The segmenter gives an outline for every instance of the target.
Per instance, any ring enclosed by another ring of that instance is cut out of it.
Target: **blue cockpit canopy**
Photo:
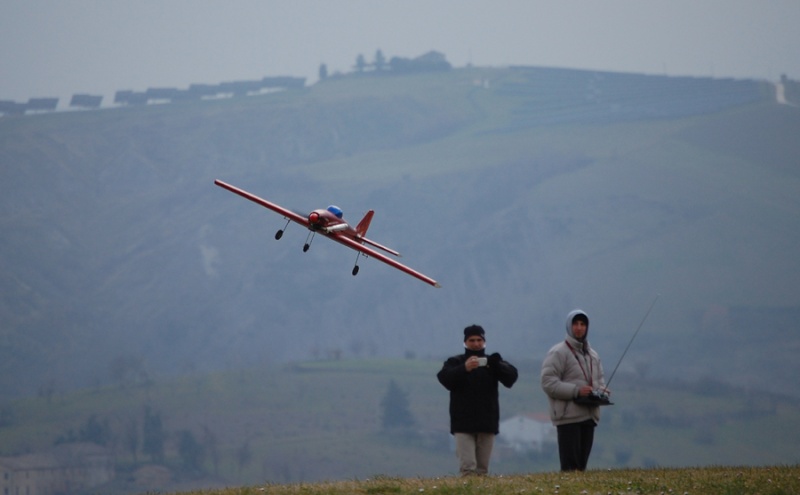
[[[334,214],[337,218],[342,219],[343,217],[343,211],[339,207],[334,205],[331,205],[327,207],[328,211]]]

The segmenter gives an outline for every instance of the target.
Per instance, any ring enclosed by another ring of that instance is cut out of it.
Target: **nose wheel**
[[[306,242],[305,243],[303,247],[303,252],[307,252],[309,250],[311,243],[313,240],[315,236],[315,232],[311,230],[307,236]]]

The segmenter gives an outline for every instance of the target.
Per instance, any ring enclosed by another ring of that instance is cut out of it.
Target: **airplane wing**
[[[290,220],[302,225],[307,228],[310,226],[307,218],[292,211],[282,207],[276,204],[263,199],[255,195],[219,180],[215,180],[214,183],[219,186],[226,189],[247,199],[263,206],[281,215]]]
[[[358,237],[357,239],[361,242],[367,243],[384,251],[394,255],[394,256],[401,257],[400,253],[392,249],[364,237]]]
[[[387,264],[412,276],[437,288],[442,287],[439,283],[433,279],[400,263],[394,259],[366,247],[349,237],[342,235],[331,234],[328,237],[344,245],[360,252],[369,257],[372,257]]]

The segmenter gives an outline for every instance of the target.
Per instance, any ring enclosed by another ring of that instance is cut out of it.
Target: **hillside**
[[[0,119],[0,201],[2,230],[0,285],[0,398],[185,373],[333,356],[439,358],[458,350],[460,329],[474,321],[485,325],[490,345],[516,359],[537,359],[561,336],[564,314],[579,305],[593,318],[592,342],[611,367],[656,293],[662,295],[624,367],[682,379],[708,377],[727,383],[800,396],[800,386],[782,379],[793,374],[798,341],[790,328],[800,313],[800,292],[796,290],[798,230],[798,171],[800,111],[776,104],[771,84],[749,81],[660,77],[521,67],[508,69],[461,69],[443,73],[381,78],[343,77],[300,90],[244,98],[5,118]],[[350,276],[354,253],[330,242],[317,241],[309,253],[300,252],[305,233],[291,228],[278,244],[272,234],[284,224],[278,216],[212,185],[216,177],[292,208],[307,210],[336,203],[352,221],[371,208],[376,210],[369,237],[403,252],[404,262],[442,282],[438,291],[376,262],[365,260],[358,278]]]
[[[5,454],[46,451],[57,439],[92,439],[112,450],[116,472],[115,482],[94,489],[102,494],[160,492],[216,487],[354,480],[397,477],[438,479],[458,474],[448,428],[447,393],[434,378],[441,361],[409,359],[316,361],[183,377],[144,384],[87,389],[68,394],[15,400],[3,408],[0,429],[0,464]],[[702,380],[691,382],[640,378],[627,374],[615,378],[615,405],[603,409],[590,464],[591,470],[725,466],[796,465],[800,460],[796,447],[800,433],[794,426],[800,418],[799,401]],[[510,389],[500,389],[502,419],[547,411],[546,400],[538,385],[539,362],[517,362],[521,379]],[[495,476],[555,472],[559,468],[555,444],[519,454],[498,439],[490,468]],[[382,425],[385,398],[393,381],[407,395],[408,409],[416,423],[411,429],[387,430]],[[160,460],[147,451],[145,418],[150,414],[163,426],[164,456]],[[157,468],[168,474],[154,480],[145,475]],[[188,452],[183,439],[192,438]]]

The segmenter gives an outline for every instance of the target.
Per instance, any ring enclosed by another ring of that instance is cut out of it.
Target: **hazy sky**
[[[441,51],[454,66],[485,66],[530,65],[676,75],[777,79],[783,74],[800,80],[800,1],[796,0],[339,0],[0,0],[0,99],[23,102],[32,97],[59,97],[63,108],[74,93],[103,94],[108,105],[117,89],[143,91],[150,87],[186,87],[194,82],[208,84],[283,75],[306,77],[309,84],[316,81],[320,63],[326,63],[329,73],[351,70],[359,53],[371,62],[379,48],[388,59],[393,56],[414,57],[431,50]]]

